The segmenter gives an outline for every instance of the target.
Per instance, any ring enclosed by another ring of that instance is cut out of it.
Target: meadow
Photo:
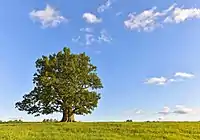
[[[75,123],[6,123],[0,124],[0,140],[200,140],[200,122],[140,122],[136,122],[106,123],[102,122],[96,123],[89,123],[77,122]]]

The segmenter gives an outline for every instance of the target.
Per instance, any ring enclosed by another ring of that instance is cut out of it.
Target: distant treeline
[[[23,121],[19,119],[20,120],[14,120],[4,121],[0,120],[0,123],[22,123]]]
[[[45,119],[41,122],[60,122],[58,120],[54,119]]]
[[[18,120],[14,120],[4,121],[0,120],[0,124],[3,123],[22,123],[24,122],[20,119]],[[60,122],[58,120],[54,119],[45,119],[41,122]]]

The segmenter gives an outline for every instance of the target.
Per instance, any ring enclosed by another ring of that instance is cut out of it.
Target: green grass
[[[78,123],[21,123],[11,124],[7,123],[3,124],[0,124],[0,140],[200,140],[200,123],[194,122],[183,122],[179,123],[171,122],[139,123],[84,123],[80,122]]]

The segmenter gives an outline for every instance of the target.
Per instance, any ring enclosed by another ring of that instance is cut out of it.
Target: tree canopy
[[[97,74],[97,67],[92,64],[89,56],[84,53],[76,54],[71,54],[70,49],[65,47],[62,51],[52,54],[48,56],[43,56],[36,61],[36,68],[37,70],[33,77],[34,89],[29,93],[24,95],[22,101],[16,103],[16,107],[21,111],[27,111],[28,114],[35,114],[36,117],[42,114],[51,114],[55,112],[63,113],[62,122],[68,121],[69,122],[74,121],[74,114],[78,115],[82,115],[89,114],[97,107],[98,102],[100,98],[100,93],[98,93],[98,89],[104,88],[101,81]]]

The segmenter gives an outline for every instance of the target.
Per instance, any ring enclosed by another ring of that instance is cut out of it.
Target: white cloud
[[[193,112],[193,109],[189,108],[184,107],[186,106],[180,105],[176,105],[175,110],[174,109],[173,113],[178,114],[189,114]]]
[[[153,9],[146,10],[142,12],[139,14],[134,13],[130,13],[128,16],[129,19],[125,21],[124,22],[125,26],[129,29],[131,30],[135,30],[142,31],[140,30],[147,31],[151,31],[155,29],[157,27],[163,26],[159,22],[160,18],[167,15],[167,13],[171,11],[175,6],[175,4],[174,4],[167,9],[161,12],[156,12],[156,7],[151,8]]]
[[[129,14],[128,16],[128,20],[125,20],[124,23],[127,28],[131,30],[144,31],[152,31],[156,28],[159,27],[163,27],[163,24],[166,23],[180,23],[190,19],[200,19],[200,8],[188,8],[177,7],[177,4],[172,4],[168,9],[161,11],[156,11],[157,9],[158,8],[154,7],[148,10],[146,10],[138,14],[134,13],[134,12]]]
[[[163,11],[163,16],[165,16],[170,12],[174,10],[177,5],[175,2],[174,4],[173,4],[167,9]]]
[[[174,74],[174,77],[187,78],[193,78],[195,76],[193,74],[182,72],[178,72]]]
[[[174,79],[172,79],[172,78],[167,81],[172,82],[176,82],[178,80]]]
[[[91,13],[84,13],[82,17],[84,17],[82,18],[86,20],[86,22],[94,24],[92,23],[98,23],[102,22],[102,19],[97,17],[97,16]]]
[[[180,78],[170,78],[172,79],[168,79],[168,83],[183,82],[184,80]]]
[[[157,21],[155,21],[158,16],[156,16],[155,12],[154,12],[156,8],[151,8],[153,9],[147,10],[137,15],[134,13],[130,13],[128,16],[129,19],[125,21],[124,22],[125,26],[129,29],[131,30],[135,30],[142,31],[140,30],[149,31],[155,30],[153,29],[156,27],[160,25],[155,22]]]
[[[101,43],[102,41],[105,42],[111,42],[112,40],[112,38],[108,35],[107,31],[103,29],[102,31],[101,29],[100,36],[99,35],[98,39]]]
[[[99,6],[97,10],[99,13],[103,12],[108,9],[111,8],[112,2],[111,0],[107,0],[105,3],[105,4]]]
[[[155,77],[147,79],[145,83],[148,84],[153,84],[160,85],[164,85],[168,82],[167,78],[163,77]]]
[[[79,36],[75,38],[72,38],[72,41],[75,42],[79,42],[81,37]]]
[[[166,17],[164,21],[166,23],[178,23],[183,22],[189,19],[196,19],[194,18],[199,19],[200,17],[200,9],[194,8],[187,9],[181,8],[175,8],[175,9],[170,16]]]
[[[149,78],[144,82],[147,84],[153,84],[160,85],[164,85],[169,83],[182,82],[185,80],[183,79],[188,79],[193,78],[196,76],[190,73],[180,72],[176,72],[173,76],[173,78],[169,78],[161,76],[162,77],[155,77]]]
[[[116,16],[118,16],[122,15],[122,12],[118,12],[117,11]]]
[[[88,45],[92,45],[94,43],[101,43],[105,42],[108,43],[112,41],[112,39],[108,34],[106,30],[103,30],[99,33],[101,34],[97,37],[93,34],[89,33],[88,32],[85,36],[86,43],[84,44]]]
[[[188,108],[182,105],[176,105],[172,110],[173,111],[169,111],[171,110],[169,107],[164,107],[163,110],[159,111],[158,114],[161,114],[163,116],[164,115],[165,116],[171,114],[178,114],[182,115],[187,114],[195,114],[199,112],[200,112],[200,110],[198,109],[196,109]]]
[[[89,46],[95,43],[99,44],[102,43],[110,43],[112,40],[112,38],[105,29],[102,29],[99,33],[95,33],[93,29],[94,28],[81,28],[80,31],[85,33],[82,35],[84,36],[77,36],[76,38],[72,38],[72,42],[75,42],[79,44],[80,45],[84,45]]]
[[[81,40],[81,36],[77,36],[77,37],[72,38],[72,42],[76,43],[82,46],[85,45],[83,41]]]
[[[158,112],[158,114],[167,115],[170,113],[170,108],[168,107],[164,107],[163,110]]]
[[[140,109],[141,110],[136,109],[135,112],[135,114],[143,114],[144,112],[144,111]]]
[[[144,114],[144,111],[140,109],[130,109],[132,110],[127,110],[123,112],[124,115],[129,116],[141,115]]]
[[[81,28],[80,31],[82,32],[86,32],[90,33],[94,32],[93,28],[86,27],[88,28]]]
[[[92,34],[87,34],[85,35],[86,45],[90,45],[95,42],[97,41],[94,35]]]
[[[43,28],[50,27],[55,27],[59,25],[61,23],[65,21],[67,21],[67,19],[63,16],[61,16],[59,11],[57,11],[52,7],[49,5],[48,4],[44,10],[34,10],[28,14],[30,15],[30,16],[33,21],[37,21],[41,23]]]
[[[85,42],[84,40],[85,43],[84,44],[88,46],[93,44],[94,43],[104,43],[102,42],[108,43],[112,41],[112,39],[109,35],[106,30],[103,29],[103,31],[102,29],[99,36],[94,34],[95,33],[87,32],[85,35]]]

